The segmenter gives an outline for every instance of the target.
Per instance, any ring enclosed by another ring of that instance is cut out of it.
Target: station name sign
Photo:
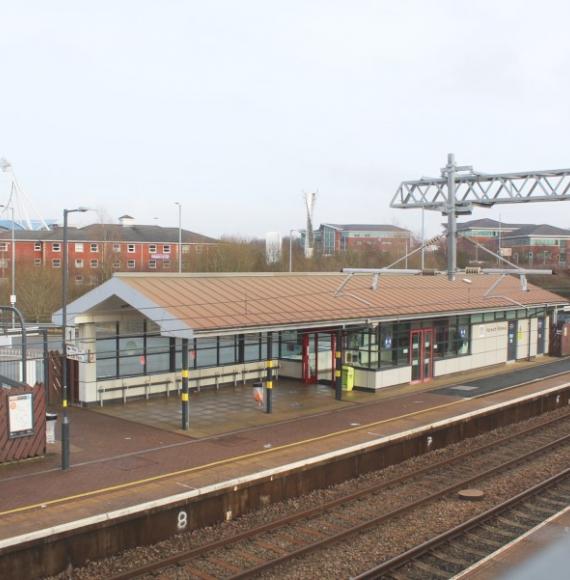
[[[89,353],[72,344],[66,344],[66,358],[71,360],[75,360],[81,362],[89,362]]]

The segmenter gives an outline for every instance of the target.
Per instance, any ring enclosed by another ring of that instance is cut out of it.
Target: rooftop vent
[[[135,224],[135,219],[131,216],[126,214],[124,215],[123,215],[118,218],[121,225],[122,226],[131,226]]]

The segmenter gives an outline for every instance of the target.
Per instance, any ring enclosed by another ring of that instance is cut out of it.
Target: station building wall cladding
[[[542,307],[524,307],[462,315],[401,321],[384,321],[365,328],[343,330],[343,362],[355,367],[355,387],[370,390],[413,382],[411,334],[431,329],[431,370],[424,379],[540,355],[548,352],[550,321],[554,309]],[[182,339],[160,336],[160,327],[140,314],[128,313],[116,320],[79,325],[79,347],[92,353],[88,362],[79,363],[78,403],[86,404],[101,404],[106,401],[176,392],[180,386]],[[189,340],[190,388],[263,379],[267,357],[267,332],[242,333]],[[279,376],[303,380],[303,360],[308,335],[314,348],[313,356],[317,358],[318,382],[331,380],[333,353],[332,330],[298,329],[271,332],[273,358]]]

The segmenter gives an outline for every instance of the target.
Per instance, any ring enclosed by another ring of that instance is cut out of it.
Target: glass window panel
[[[117,354],[116,347],[116,338],[110,339],[96,339],[96,358],[99,359],[111,358],[115,358]]]
[[[225,337],[219,337],[219,354],[220,358],[219,363],[220,365],[225,364],[233,364],[237,362],[236,336],[229,336]]]
[[[457,355],[463,355],[468,354],[469,350],[469,326],[465,325],[459,325],[457,335]]]
[[[144,341],[142,336],[131,336],[124,338],[119,338],[119,357],[134,356],[140,356],[144,354]]]
[[[331,351],[331,335],[327,333],[320,333],[318,336],[318,350],[321,351]]]
[[[144,374],[144,357],[140,356],[128,356],[124,357],[119,357],[119,376],[140,375]]]
[[[169,352],[170,346],[170,342],[168,337],[156,336],[147,336],[147,354],[160,353]]]
[[[102,379],[116,376],[116,358],[101,359],[97,358],[96,363],[96,375],[97,379]]]
[[[380,331],[380,366],[393,366],[394,362],[392,353],[394,340],[393,331],[394,333],[394,325],[390,322],[385,324],[381,324]]]
[[[170,357],[169,353],[163,353],[156,354],[148,354],[146,358],[147,373],[151,373],[168,372],[170,369]]]
[[[283,331],[281,337],[282,344],[281,345],[281,357],[285,359],[292,359],[299,360],[302,355],[302,335],[296,331]]]
[[[447,350],[448,340],[448,320],[444,319],[435,321],[435,341],[433,347],[433,356],[440,358],[444,357]]]
[[[204,367],[217,366],[217,338],[201,338],[196,341],[196,368]]]
[[[410,323],[399,323],[397,326],[396,340],[397,338],[397,347],[393,354],[395,357],[395,363],[399,366],[405,366],[409,364],[410,331],[411,327]]]
[[[256,361],[260,360],[260,335],[257,333],[253,334],[244,334],[244,362],[251,361]]]

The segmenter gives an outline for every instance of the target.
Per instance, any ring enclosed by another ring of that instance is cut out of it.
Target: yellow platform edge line
[[[383,424],[440,409],[464,402],[464,398],[426,409],[358,426],[352,427],[331,433],[303,440],[285,444],[280,446],[222,459],[211,463],[162,474],[139,480],[128,482],[64,497],[19,507],[0,512],[0,517],[39,508],[43,508],[69,501],[91,497],[96,495],[124,489],[186,474],[193,473],[229,463],[257,457],[278,451],[312,443],[337,436],[370,428]]]
[[[465,402],[465,398],[429,408],[374,422],[352,427],[331,433],[246,454],[219,460],[205,465],[197,466],[129,482],[73,495],[19,507],[0,512],[0,517],[44,507],[78,499],[88,498],[96,495],[120,490],[177,476],[193,473],[229,463],[257,457],[278,451],[318,441],[353,432],[359,431],[387,423],[426,413]],[[482,393],[469,398],[471,400],[493,395],[507,391],[514,388],[528,385],[545,380],[556,378],[561,375],[569,374],[568,370],[552,375],[546,378],[534,379],[488,393]]]

